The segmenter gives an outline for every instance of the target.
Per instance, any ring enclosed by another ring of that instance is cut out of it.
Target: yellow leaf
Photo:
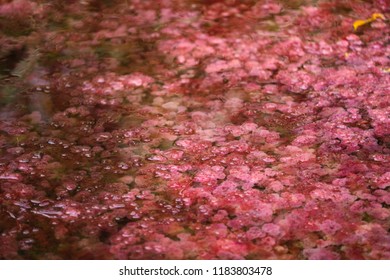
[[[356,20],[353,24],[354,30],[356,31],[359,27],[364,25],[373,21],[372,19],[368,19],[366,20]]]
[[[383,20],[385,20],[385,18],[383,14],[379,13],[373,13],[371,17],[371,18],[366,19],[362,20],[356,20],[353,24],[354,29],[355,31],[361,26],[365,25],[374,21],[379,18]]]
[[[374,20],[377,20],[375,19],[379,18],[383,20],[385,20],[385,18],[383,14],[379,13],[373,13],[371,18]]]

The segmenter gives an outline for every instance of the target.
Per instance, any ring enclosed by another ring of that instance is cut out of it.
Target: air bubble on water
[[[16,216],[11,212],[7,211],[7,213],[12,217],[10,218],[16,219]]]
[[[134,219],[139,219],[140,217],[139,213],[138,213],[134,211],[133,210],[130,214],[130,216]]]
[[[51,204],[50,203],[49,201],[43,201],[41,202],[37,202],[40,204],[37,206],[41,207],[45,207]]]
[[[120,162],[118,165],[119,168],[123,170],[128,170],[129,169],[129,165],[123,162]]]
[[[19,208],[27,209],[31,209],[31,207],[27,202],[21,201],[19,202],[15,202],[14,205],[21,207]]]
[[[111,138],[111,134],[107,133],[101,133],[96,137],[96,141],[99,142],[104,142],[110,139]]]
[[[58,211],[46,210],[33,210],[32,212],[39,215],[49,218],[59,218],[57,217],[61,216],[62,212]]]
[[[147,227],[148,229],[148,225],[144,223],[141,223],[139,226],[142,228],[146,229]]]
[[[39,152],[35,152],[34,154],[33,152],[32,158],[37,159],[41,159],[42,158],[42,154]]]
[[[123,208],[126,206],[123,204],[113,204],[108,207],[111,209],[118,209]]]
[[[132,237],[135,235],[127,231],[126,231],[122,233],[122,236],[127,238],[128,237]]]
[[[35,242],[35,240],[31,238],[28,238],[21,241],[26,244],[31,244]]]

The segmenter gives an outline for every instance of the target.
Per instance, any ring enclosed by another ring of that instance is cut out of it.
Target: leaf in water
[[[385,18],[383,14],[379,13],[373,13],[371,17],[371,18],[366,19],[362,20],[356,20],[353,24],[354,29],[355,31],[360,27],[367,24],[372,22],[378,19],[378,18],[384,20],[385,20]]]
[[[385,18],[383,14],[379,13],[376,13],[372,14],[372,19],[375,20],[379,18],[383,20],[385,20]]]

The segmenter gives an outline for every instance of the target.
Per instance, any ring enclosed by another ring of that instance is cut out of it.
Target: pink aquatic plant
[[[353,23],[377,13],[389,18],[387,1],[302,1],[300,8],[287,1],[112,1],[74,1],[69,5],[54,1],[33,1],[16,0],[0,2],[0,25],[6,24],[4,19],[29,18],[21,33],[14,34],[2,28],[0,38],[4,48],[0,53],[0,63],[8,61],[17,50],[39,47],[40,56],[27,79],[1,72],[0,91],[0,258],[5,259],[389,259],[390,124],[388,22],[380,18],[354,30]]]

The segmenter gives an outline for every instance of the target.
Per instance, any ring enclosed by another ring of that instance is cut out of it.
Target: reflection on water
[[[39,64],[41,54],[39,49],[22,44],[21,46],[17,45],[1,53],[0,58],[0,114],[1,118],[6,120],[12,116],[20,116],[25,115],[31,118],[31,122],[35,124],[48,123],[53,112],[53,106],[52,95],[47,78],[47,70]]]
[[[36,123],[36,124],[49,122],[53,112],[53,104],[52,95],[48,88],[44,89],[39,88],[34,90],[30,89],[25,85],[16,81],[19,84],[9,83],[4,85],[0,85],[0,119],[6,120],[12,117],[20,117],[24,115],[30,115],[32,123]]]

